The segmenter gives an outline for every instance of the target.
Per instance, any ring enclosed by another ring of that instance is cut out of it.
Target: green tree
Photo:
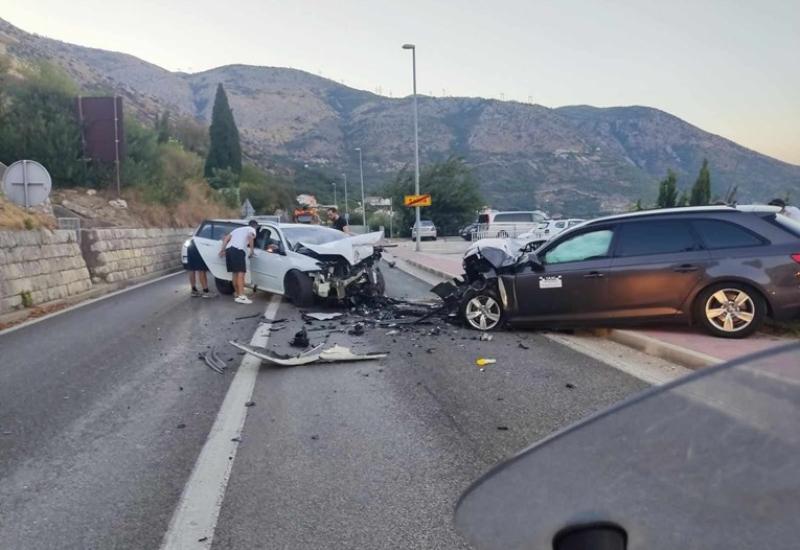
[[[8,72],[9,63],[6,59],[0,70],[3,74],[0,80],[0,149],[0,160],[6,164],[23,159],[31,159],[40,162],[48,169],[56,186],[79,185],[83,183],[84,167],[80,158],[81,143],[79,126],[74,113],[74,98],[77,94],[78,89],[65,73],[50,63],[43,62],[20,69],[21,78],[12,76]]]
[[[689,205],[689,198],[686,192],[687,191],[682,191],[677,201],[676,206],[681,207],[685,207]]]
[[[668,174],[666,178],[659,183],[659,191],[656,206],[659,208],[671,208],[676,206],[678,193],[677,188],[677,179],[676,175],[672,170],[668,170]]]
[[[711,200],[711,181],[707,158],[704,160],[696,181],[691,190],[689,201],[690,206],[701,206],[708,205]]]
[[[443,162],[422,167],[420,178],[420,188],[422,193],[431,193],[433,206],[422,208],[421,217],[425,219],[432,219],[439,230],[439,234],[453,234],[460,227],[474,220],[476,212],[484,202],[480,193],[478,183],[470,168],[459,157],[452,157]],[[409,234],[415,218],[414,209],[403,207],[403,195],[413,194],[414,186],[413,173],[406,168],[400,171],[393,182],[386,187],[385,194],[392,198],[397,212],[394,227],[396,233]]]
[[[160,172],[160,161],[158,137],[157,133],[149,127],[145,127],[133,118],[125,117],[124,126],[127,153],[121,164],[123,183],[134,185],[155,184]]]
[[[238,176],[242,170],[241,150],[238,130],[223,86],[220,82],[217,89],[212,114],[212,121],[209,131],[210,143],[204,171],[205,177],[213,177],[215,169],[222,170],[230,170]]]
[[[171,136],[178,140],[186,150],[196,153],[204,158],[207,156],[209,145],[209,131],[206,126],[189,117],[183,116],[175,117],[170,127]]]
[[[165,111],[160,116],[156,114],[155,129],[157,133],[157,138],[159,145],[168,142],[171,136],[171,132],[170,115],[169,111]]]
[[[278,210],[291,210],[294,202],[291,191],[291,185],[289,181],[273,174],[268,174],[252,164],[245,164],[242,169],[239,186],[240,190],[240,198],[242,202],[248,198],[258,214],[271,214]]]

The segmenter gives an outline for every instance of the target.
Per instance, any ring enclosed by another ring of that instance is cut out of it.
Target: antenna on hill
[[[501,92],[500,95],[501,102],[502,101],[506,100],[505,99],[505,94]]]

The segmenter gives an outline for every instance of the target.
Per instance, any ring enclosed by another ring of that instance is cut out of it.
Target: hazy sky
[[[171,70],[198,71],[230,63],[294,67],[394,97],[411,93],[410,53],[399,48],[404,41],[417,44],[419,92],[437,95],[483,96],[536,102],[551,107],[573,104],[654,106],[672,113],[700,127],[786,161],[800,164],[800,0],[496,0],[492,2],[413,0],[387,2],[360,0],[190,0],[0,0],[0,16],[25,30],[74,43],[129,53]]]

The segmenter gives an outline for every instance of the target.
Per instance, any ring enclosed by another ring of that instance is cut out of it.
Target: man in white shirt
[[[777,206],[781,208],[780,214],[781,214],[789,218],[800,222],[800,210],[796,207],[788,205],[786,203],[783,199],[777,198],[769,202],[769,205],[773,206]]]
[[[248,247],[250,251],[249,256],[253,258],[255,240],[257,233],[258,224],[257,220],[251,220],[247,226],[239,227],[224,237],[219,255],[226,258],[227,271],[232,273],[232,282],[234,287],[235,301],[242,304],[252,304],[251,300],[246,297],[244,292],[245,280],[245,275],[247,268],[246,257]]]

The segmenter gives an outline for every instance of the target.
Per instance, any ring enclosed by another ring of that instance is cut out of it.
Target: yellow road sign
[[[408,195],[404,196],[404,205],[408,207],[422,207],[431,206],[431,194],[421,194],[419,195]]]

